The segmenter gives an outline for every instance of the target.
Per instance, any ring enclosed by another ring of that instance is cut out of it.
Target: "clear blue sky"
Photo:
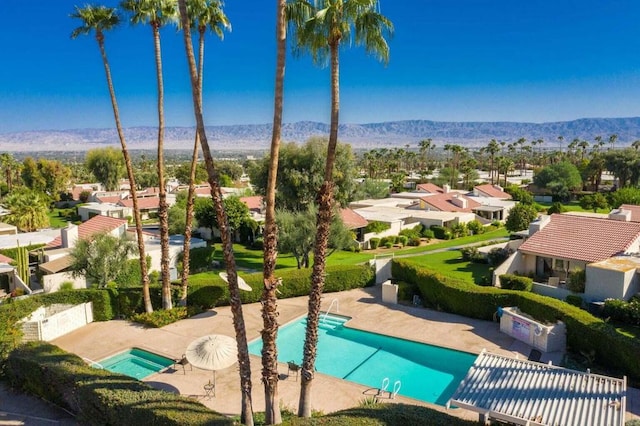
[[[390,40],[391,60],[386,67],[354,46],[341,52],[341,123],[363,123],[410,119],[428,119],[440,121],[561,121],[584,117],[640,117],[640,0],[381,0],[381,11],[393,21],[396,35]],[[79,24],[69,17],[78,1],[60,0],[3,0],[4,23],[0,27],[0,133],[28,130],[114,127],[98,46],[92,36],[71,40],[69,34]],[[271,123],[275,53],[274,32],[275,1],[251,1],[227,0],[226,11],[234,28],[222,42],[212,37],[208,38],[205,65],[205,118],[208,124]],[[133,28],[127,24],[105,36],[124,126],[156,125],[155,76],[151,30],[147,27]],[[309,57],[288,57],[285,87],[285,121],[329,121],[329,70],[314,68]],[[165,79],[167,125],[193,125],[189,84],[181,36],[171,27],[162,32]],[[116,5],[115,1],[107,0],[103,4]]]

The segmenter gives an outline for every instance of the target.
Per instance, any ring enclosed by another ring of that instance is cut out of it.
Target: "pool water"
[[[322,314],[320,321],[316,368],[319,372],[374,388],[380,388],[384,379],[388,378],[390,383],[387,390],[392,391],[395,381],[401,381],[400,395],[440,405],[445,405],[478,356],[472,354],[353,329],[343,326],[348,319],[330,315],[325,318]],[[283,362],[294,361],[299,364],[302,362],[306,321],[305,317],[280,328],[277,341],[278,349],[278,361]],[[249,353],[260,356],[263,342],[259,339],[249,343]]]
[[[108,371],[119,373],[141,380],[174,364],[174,360],[137,348],[133,348],[98,362],[98,364]]]

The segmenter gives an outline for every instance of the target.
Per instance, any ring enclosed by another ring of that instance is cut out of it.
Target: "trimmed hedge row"
[[[393,260],[392,273],[395,279],[417,284],[420,290],[425,305],[464,316],[486,320],[492,320],[494,314],[499,306],[517,306],[523,311],[540,321],[551,322],[562,320],[567,325],[567,344],[575,352],[595,350],[599,362],[619,369],[636,380],[640,380],[640,342],[636,339],[620,334],[613,327],[583,310],[559,300],[533,293],[501,289],[493,287],[482,287],[466,281],[450,278],[406,260]]]
[[[292,417],[282,422],[283,426],[309,426],[313,425],[338,426],[420,426],[426,425],[433,426],[470,426],[481,424],[475,421],[465,420],[431,408],[404,404],[379,403],[371,406],[351,408],[315,418],[306,418]]]
[[[338,265],[336,266],[327,266],[324,289],[325,293],[337,292],[372,285],[374,281],[374,270],[368,265]],[[276,276],[281,277],[283,283],[279,288],[279,295],[281,299],[308,295],[311,287],[311,268],[304,269],[289,269],[276,272]],[[216,306],[229,305],[229,293],[227,284],[216,274],[212,272],[201,273],[190,277],[190,287],[188,299],[188,305],[196,304],[192,299],[196,291],[221,291],[222,295],[217,300]],[[252,288],[252,292],[244,291],[240,292],[242,303],[254,303],[260,301],[262,295],[263,283],[262,272],[248,274],[241,274],[241,276]],[[200,290],[193,291],[196,287]]]
[[[32,342],[21,346],[12,352],[8,358],[7,376],[13,386],[20,386],[23,390],[51,401],[75,413],[79,423],[89,425],[142,424],[165,425],[233,425],[231,420],[209,409],[195,400],[152,388],[144,383],[127,376],[93,368],[85,364],[82,359],[48,343]]]
[[[525,291],[531,291],[533,287],[533,280],[528,277],[511,274],[504,274],[499,276],[501,288],[505,289]]]

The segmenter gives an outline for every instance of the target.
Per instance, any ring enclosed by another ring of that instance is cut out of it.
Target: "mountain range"
[[[558,147],[560,143],[558,136],[563,135],[565,145],[577,137],[592,143],[597,135],[608,141],[609,135],[618,134],[617,146],[627,145],[640,138],[640,117],[626,118],[584,118],[571,121],[538,123],[514,122],[444,122],[425,120],[411,120],[361,124],[340,124],[339,137],[341,142],[350,143],[354,149],[392,148],[408,145],[416,148],[420,140],[431,138],[437,145],[454,144],[469,146],[485,146],[490,139],[511,142],[523,137],[528,140],[543,139],[545,148]],[[115,129],[72,129],[67,130],[32,131],[9,133],[0,133],[0,151],[22,152],[45,151],[82,151],[105,146],[120,146]],[[207,126],[207,136],[212,150],[248,151],[269,149],[271,135],[271,124]],[[328,136],[329,124],[307,121],[283,124],[282,137],[284,142],[303,142],[312,136]],[[129,149],[153,149],[157,139],[157,129],[153,127],[132,127],[124,130]],[[192,149],[194,136],[194,127],[166,127],[165,132],[165,145],[167,149]]]

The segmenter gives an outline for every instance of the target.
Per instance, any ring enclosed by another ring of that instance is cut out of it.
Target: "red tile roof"
[[[111,232],[119,227],[127,224],[127,220],[98,215],[79,225],[78,226],[78,239],[89,239],[93,234]],[[61,248],[62,244],[61,236],[59,236],[45,246],[48,248]]]
[[[420,192],[437,193],[444,193],[444,189],[432,183],[423,183],[416,186],[416,190]]]
[[[123,199],[119,196],[105,196],[101,197],[98,197],[96,198],[98,202],[103,203],[111,203],[116,204],[122,200]]]
[[[512,199],[512,196],[501,189],[500,188],[490,184],[486,184],[482,185],[474,186],[474,189],[483,194],[487,196],[502,199]]]
[[[258,212],[262,210],[263,204],[263,197],[261,196],[248,196],[246,197],[240,197],[240,201],[241,201],[246,204],[250,211],[251,210],[258,211]]]
[[[606,219],[557,214],[553,214],[547,225],[528,239],[520,246],[519,251],[550,257],[578,260],[590,263],[607,259],[617,254],[625,252],[640,236],[640,223],[628,222]]]
[[[343,222],[345,226],[349,229],[356,229],[368,226],[368,221],[363,217],[359,214],[353,210],[348,208],[345,208],[340,211]]]
[[[159,197],[143,197],[138,199],[138,208],[142,210],[143,209],[155,209],[159,208]],[[120,200],[117,205],[133,208],[133,199],[127,199],[125,200]]]
[[[624,204],[619,207],[619,209],[621,209],[631,211],[631,221],[634,222],[640,222],[640,206],[636,205]]]
[[[13,262],[13,259],[2,254],[0,254],[0,262],[5,263],[9,263]]]
[[[458,193],[444,193],[442,194],[432,195],[419,198],[433,209],[445,212],[472,212],[473,209],[481,206],[481,204],[470,198]],[[466,200],[467,207],[463,208],[456,205],[451,201],[455,198],[457,198]]]

